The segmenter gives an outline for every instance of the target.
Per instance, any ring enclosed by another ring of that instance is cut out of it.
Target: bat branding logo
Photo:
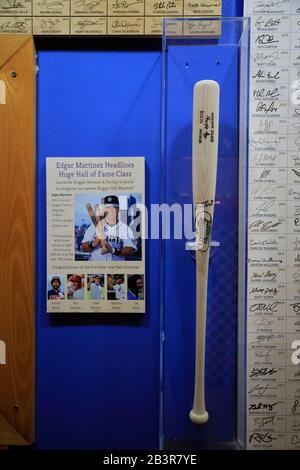
[[[205,115],[203,110],[201,110],[200,113],[200,117],[199,122],[200,126],[199,131],[199,141],[200,145],[204,141],[208,140],[212,143],[213,143],[215,139],[214,124],[214,112],[211,112],[210,115]]]
[[[210,245],[210,241],[212,226],[212,218],[211,214],[208,210],[204,210],[213,206],[213,200],[208,200],[210,201],[205,201],[201,204],[197,204],[195,208],[195,220],[196,240],[199,247],[199,251],[205,252],[209,249]]]

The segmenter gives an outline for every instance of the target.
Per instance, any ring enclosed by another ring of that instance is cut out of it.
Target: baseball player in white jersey
[[[136,250],[136,242],[132,230],[123,222],[119,220],[119,200],[117,196],[113,195],[105,196],[102,202],[102,210],[104,211],[105,221],[102,225],[102,232],[101,236],[97,236],[95,225],[91,224],[86,231],[83,239],[81,243],[82,251],[91,253],[91,260],[112,261],[124,261],[126,256],[132,256]],[[105,236],[105,250],[102,249],[102,245],[103,235]]]
[[[125,299],[125,289],[124,278],[125,277],[116,275],[115,278],[116,282],[113,287],[114,293],[115,291],[115,296],[116,300],[121,300]]]

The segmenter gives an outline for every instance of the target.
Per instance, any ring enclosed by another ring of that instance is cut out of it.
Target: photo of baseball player
[[[84,194],[77,194],[75,200],[75,261],[124,261],[128,260],[137,261],[142,259],[142,245],[140,236],[135,235],[131,227],[135,221],[134,217],[128,215],[128,209],[141,201],[141,194],[127,195],[122,195],[110,194],[106,195]],[[127,202],[125,205],[126,209],[120,206],[120,198]],[[84,233],[83,237],[80,236]]]
[[[108,274],[107,277],[107,300],[125,300],[126,296],[125,283],[125,276],[122,274],[118,274],[112,275]]]
[[[48,275],[48,300],[62,300],[65,298],[64,291],[64,281],[63,276],[54,275],[50,275],[49,277]]]
[[[127,278],[127,287],[128,285],[127,298],[129,300],[144,300],[144,286],[143,275],[138,274],[134,274],[132,275],[128,275]]]
[[[87,277],[87,300],[104,300],[105,298],[105,292],[104,275],[102,274],[88,274]]]
[[[70,300],[83,300],[84,298],[84,275],[80,274],[68,274],[67,279],[67,299]]]

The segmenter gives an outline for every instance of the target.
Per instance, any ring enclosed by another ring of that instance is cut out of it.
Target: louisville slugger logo
[[[210,240],[212,228],[212,217],[209,211],[204,209],[206,209],[213,206],[213,200],[207,200],[200,204],[196,204],[195,209],[195,220],[196,242],[199,247],[200,251],[204,252],[208,250],[210,246]]]

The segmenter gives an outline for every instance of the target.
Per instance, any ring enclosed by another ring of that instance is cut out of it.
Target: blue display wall
[[[160,138],[161,116],[161,52],[151,48],[151,40],[136,39],[140,43],[138,52],[134,46],[129,50],[93,48],[98,50],[57,50],[37,46],[39,70],[37,88],[37,217],[36,290],[37,322],[36,433],[36,449],[154,449],[159,447],[159,411],[160,381],[159,371],[160,281],[160,260],[159,241],[153,240],[147,242],[146,264],[147,300],[144,316],[71,314],[50,315],[46,313],[46,179],[45,168],[47,156],[146,156],[146,204],[160,202]],[[229,16],[242,15],[242,2],[223,1],[223,14]],[[183,306],[175,303],[174,308],[180,310]]]

